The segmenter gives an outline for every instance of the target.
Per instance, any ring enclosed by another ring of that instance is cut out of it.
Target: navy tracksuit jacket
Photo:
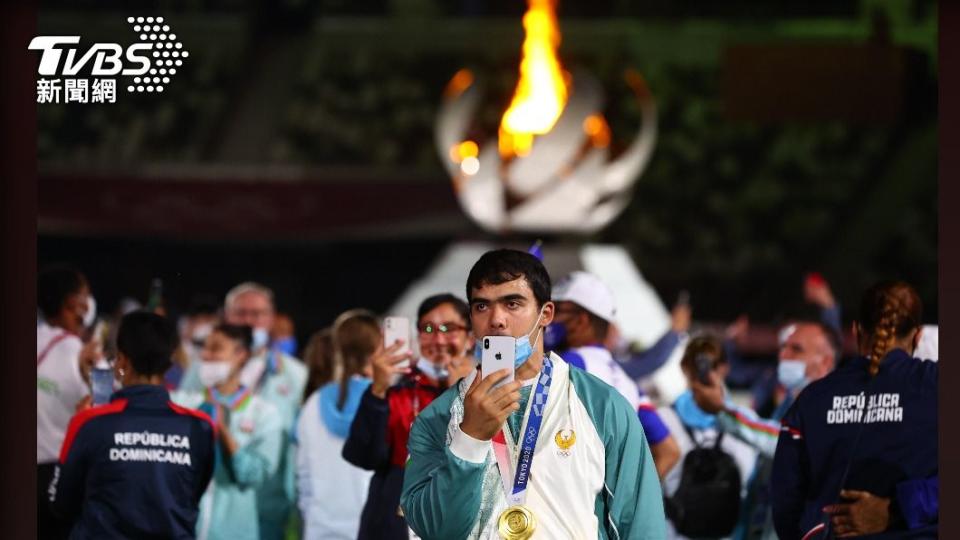
[[[74,522],[70,538],[140,538],[194,538],[199,502],[213,473],[216,433],[211,419],[201,412],[177,406],[170,401],[168,392],[162,386],[144,385],[125,388],[115,393],[110,403],[80,412],[70,422],[62,448],[58,466],[49,489],[50,502],[55,513]]]
[[[891,528],[870,538],[935,538],[937,533],[938,435],[938,363],[914,359],[903,350],[895,349],[884,358],[875,379],[869,378],[867,358],[854,358],[829,375],[805,388],[783,419],[770,483],[775,526],[780,539],[822,538],[825,520],[824,506],[838,502],[840,489],[862,490],[891,499]],[[849,471],[842,487],[843,475],[849,464]]]

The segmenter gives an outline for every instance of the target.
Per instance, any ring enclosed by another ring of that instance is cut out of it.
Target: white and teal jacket
[[[552,354],[553,374],[540,435],[536,445],[525,504],[536,515],[537,527],[533,539],[576,538],[662,539],[666,534],[660,484],[649,447],[634,409],[615,389],[583,370],[573,370],[559,357]],[[433,401],[415,420],[408,443],[409,456],[400,503],[410,527],[423,539],[497,538],[497,519],[507,504],[490,441],[477,441],[459,430],[463,412],[463,397],[476,375],[476,371]],[[563,441],[567,447],[574,436],[573,444],[564,451],[558,446]],[[524,415],[524,426],[529,413],[531,398]],[[506,440],[512,441],[509,430],[505,430]]]
[[[231,411],[229,422],[230,431],[239,446],[231,458],[223,458],[220,449],[213,478],[201,500],[196,534],[198,540],[257,540],[261,538],[258,521],[258,506],[256,489],[265,484],[276,472],[281,459],[284,436],[282,421],[278,408],[255,394],[249,394],[238,402]],[[171,399],[182,406],[197,408],[210,398],[201,393],[177,391],[171,394]]]
[[[244,368],[244,384],[253,388],[257,397],[275,406],[278,412],[282,432],[280,461],[271,476],[257,490],[259,520],[262,538],[266,540],[278,540],[283,537],[284,528],[295,500],[295,450],[291,441],[307,378],[307,369],[300,360],[278,351],[268,349],[263,353],[249,359]],[[200,360],[196,358],[184,374],[179,389],[188,392],[201,392],[203,388],[198,376]]]

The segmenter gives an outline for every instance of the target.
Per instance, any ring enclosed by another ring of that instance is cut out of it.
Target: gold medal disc
[[[525,540],[531,537],[536,527],[536,518],[530,509],[522,505],[516,505],[508,508],[501,513],[498,520],[498,530],[501,537],[506,540]]]

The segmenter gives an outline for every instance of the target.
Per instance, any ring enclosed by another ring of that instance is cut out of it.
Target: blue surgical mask
[[[274,341],[273,348],[289,356],[295,356],[297,348],[297,341],[295,337],[291,336]]]
[[[544,332],[544,348],[547,350],[556,351],[565,348],[567,336],[567,331],[565,325],[559,322],[554,321],[547,326]]]
[[[518,368],[529,359],[533,352],[534,347],[540,335],[540,328],[539,323],[542,318],[543,312],[543,307],[541,310],[533,329],[525,335],[516,338],[515,347],[515,358],[514,369]],[[475,356],[478,360],[482,360],[482,348],[480,344],[482,340],[478,339],[474,352]],[[535,332],[537,333],[532,345],[529,337]]]
[[[778,381],[788,390],[793,391],[801,389],[809,382],[806,376],[806,364],[803,360],[784,359],[779,361],[777,373]]]

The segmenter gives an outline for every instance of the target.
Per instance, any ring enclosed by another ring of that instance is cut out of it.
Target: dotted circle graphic
[[[168,85],[171,81],[171,76],[176,74],[177,70],[173,66],[179,67],[183,65],[182,58],[187,58],[189,54],[178,40],[177,34],[171,31],[171,26],[164,23],[164,18],[160,16],[129,16],[125,19],[132,27],[143,43],[150,46],[152,59],[149,67],[142,76],[133,77],[133,84],[127,86],[127,92],[162,92],[165,88],[159,84]]]

